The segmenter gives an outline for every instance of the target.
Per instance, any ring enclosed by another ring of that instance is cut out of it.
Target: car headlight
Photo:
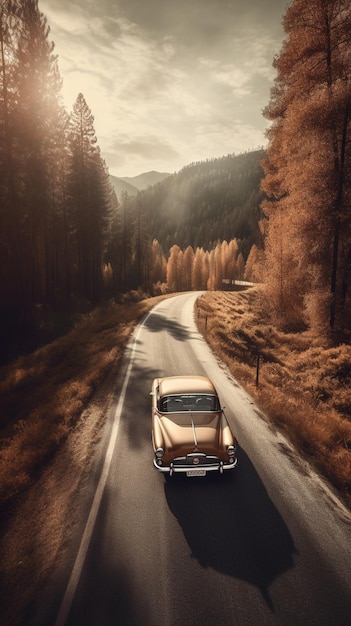
[[[160,447],[156,449],[155,454],[156,458],[161,459],[163,457],[164,453],[164,449]]]
[[[231,445],[230,444],[227,448],[227,453],[229,457],[234,457],[236,453],[236,449],[235,446]]]

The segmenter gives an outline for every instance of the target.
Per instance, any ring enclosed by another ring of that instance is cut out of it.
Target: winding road
[[[75,564],[57,614],[56,626],[178,626],[240,625],[339,626],[351,624],[351,516],[325,484],[295,452],[285,439],[268,425],[250,399],[212,353],[196,328],[193,311],[196,293],[177,296],[159,303],[137,328],[127,349],[125,365],[111,421],[100,479]],[[213,380],[239,445],[237,468],[230,476],[166,480],[152,466],[150,399],[151,382],[155,376],[181,374],[206,374]]]

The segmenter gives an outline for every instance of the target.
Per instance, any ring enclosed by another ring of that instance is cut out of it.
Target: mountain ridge
[[[133,177],[118,177],[110,174],[110,181],[119,200],[122,193],[126,192],[128,195],[133,196],[137,195],[139,191],[143,191],[149,187],[161,182],[171,174],[160,172],[153,170],[151,171],[142,173]]]
[[[143,190],[150,186],[154,185],[171,175],[165,172],[159,172],[154,170],[150,170],[152,171],[145,172],[133,177],[120,177],[125,181],[140,190]]]
[[[263,244],[259,223],[262,218],[262,210],[260,206],[264,196],[259,186],[263,175],[261,164],[265,154],[262,148],[253,151],[237,155],[233,154],[190,164],[163,181],[140,192],[138,201],[148,219],[149,234],[152,240],[158,240],[166,256],[173,245],[178,245],[183,251],[190,245],[194,250],[201,247],[211,251],[219,241],[237,239],[238,247],[245,261],[254,243],[260,249]]]

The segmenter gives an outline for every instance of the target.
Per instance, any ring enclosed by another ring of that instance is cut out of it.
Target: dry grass
[[[301,452],[336,486],[350,503],[351,493],[351,346],[344,344],[332,348],[308,333],[287,334],[276,329],[262,313],[260,290],[253,288],[242,292],[213,292],[205,294],[197,302],[197,319],[199,328],[213,349],[227,365],[233,374],[256,400],[272,424],[284,432]],[[259,381],[256,387],[257,363],[260,354]]]
[[[37,474],[52,456],[74,427],[83,410],[100,384],[106,377],[122,356],[124,348],[137,322],[161,297],[123,305],[112,305],[99,309],[86,316],[66,335],[29,355],[23,356],[7,366],[0,369],[0,506],[5,504],[32,483]]]
[[[233,293],[211,292],[201,297],[197,303],[199,327],[212,347],[240,381],[255,398],[272,423],[285,432],[300,450],[351,500],[351,412],[350,393],[351,371],[351,346],[345,345],[334,347],[320,347],[319,342],[308,334],[284,334],[262,317],[259,291],[251,290]],[[127,341],[136,323],[161,297],[135,303],[108,306],[84,317],[68,334],[31,354],[20,358],[0,370],[0,507],[28,487],[75,426],[82,413],[101,383],[118,364]],[[259,385],[255,386],[257,354],[261,355]]]

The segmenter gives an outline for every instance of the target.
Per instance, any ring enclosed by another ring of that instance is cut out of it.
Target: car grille
[[[218,457],[214,456],[208,456],[202,453],[192,453],[184,457],[179,457],[173,460],[173,466],[183,466],[185,465],[193,467],[200,467],[206,465],[210,465],[215,463],[219,463]]]

